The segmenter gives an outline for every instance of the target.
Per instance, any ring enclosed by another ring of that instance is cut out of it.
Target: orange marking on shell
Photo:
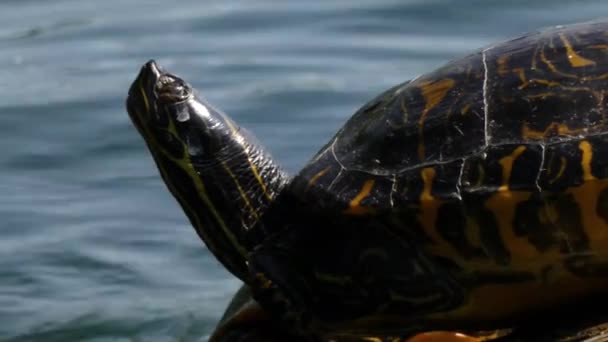
[[[498,190],[501,191],[506,191],[510,190],[508,185],[510,180],[513,164],[518,157],[526,150],[526,146],[521,145],[516,148],[511,155],[501,158],[499,162],[502,168],[502,184]]]
[[[560,166],[557,172],[554,177],[553,177],[547,182],[550,184],[552,184],[560,178],[564,173],[566,169],[567,161],[565,157],[560,157]]]
[[[547,99],[547,98],[556,96],[557,94],[549,92],[543,92],[545,93],[540,93],[536,94],[526,95],[526,98],[529,99],[543,99],[541,100]]]
[[[550,133],[554,133],[558,136],[570,135],[584,133],[586,128],[574,129],[570,129],[567,125],[562,123],[553,122],[544,130],[535,130],[529,127],[527,123],[524,123],[522,127],[522,137],[528,139],[536,140],[540,140],[546,138]]]
[[[449,243],[444,240],[438,232],[436,226],[438,210],[442,203],[442,201],[437,200],[432,194],[433,181],[436,175],[436,171],[431,167],[421,169],[421,176],[423,184],[423,189],[420,195],[420,210],[417,216],[420,223],[426,233],[435,243],[428,246],[427,247],[430,254],[443,256],[453,258],[458,255],[458,251]]]
[[[432,188],[433,180],[436,174],[435,170],[431,167],[421,169],[421,176],[423,183],[423,189],[420,195],[420,200],[422,209],[429,208],[429,206],[434,200],[432,193]],[[434,221],[429,222],[428,226],[434,225]]]
[[[322,170],[316,174],[312,177],[310,179],[305,190],[306,191],[308,191],[310,188],[312,186],[325,174],[328,172],[331,167],[326,167],[326,168]]]
[[[591,250],[597,253],[606,250],[608,243],[608,226],[604,220],[598,215],[597,206],[600,193],[608,187],[608,180],[599,180],[592,174],[591,163],[593,156],[592,145],[587,141],[581,141],[578,148],[582,151],[581,166],[583,173],[583,177],[584,183],[578,187],[568,189],[567,192],[572,194],[581,211],[581,217],[584,229],[589,239]]]
[[[553,63],[547,58],[545,54],[544,47],[543,47],[540,52],[540,58],[543,63],[549,67],[549,68],[552,72],[559,73],[559,72]]]
[[[524,263],[530,260],[533,260],[540,255],[534,246],[530,244],[527,236],[517,236],[513,230],[513,222],[517,206],[522,202],[528,200],[531,194],[529,192],[513,191],[498,191],[489,198],[485,203],[485,207],[492,212],[498,226],[501,238],[505,243],[506,248],[510,251],[511,257],[511,267],[519,261]]]
[[[553,306],[564,304],[568,300],[590,294],[603,292],[608,284],[608,279],[601,275],[582,278],[570,272],[564,265],[564,260],[569,257],[556,248],[541,252],[535,249],[526,238],[516,236],[513,231],[514,211],[518,204],[530,197],[531,192],[505,191],[496,193],[486,201],[486,207],[492,211],[499,225],[501,234],[511,253],[512,258],[508,268],[500,268],[506,272],[529,272],[536,276],[532,279],[522,283],[486,284],[473,289],[469,295],[470,301],[461,307],[450,312],[431,316],[438,319],[454,319],[460,317],[471,319],[498,319],[516,316],[534,309],[549,309]],[[590,248],[589,255],[598,263],[608,262],[608,225],[597,213],[598,198],[603,190],[608,189],[608,180],[599,180],[591,174],[592,146],[585,140],[578,145],[582,152],[581,164],[585,181],[582,185],[567,189],[563,193],[572,195],[581,211],[582,226],[589,239]],[[547,203],[538,213],[540,221],[553,224],[557,229],[564,222],[557,209]],[[496,265],[488,265],[476,264],[468,261],[463,263],[464,268],[481,272],[485,269],[494,273],[498,270]],[[543,276],[547,269],[551,270],[550,277]]]
[[[513,72],[517,74],[518,77],[522,83],[518,88],[521,89],[523,89],[529,85],[529,83],[527,79],[526,80],[525,70],[522,68],[516,68],[512,70],[514,71]]]
[[[591,162],[593,157],[593,153],[592,148],[589,142],[584,140],[580,142],[579,147],[582,153],[581,165],[583,172],[583,181],[595,180],[597,178],[593,176],[591,169]]]
[[[541,79],[534,79],[530,80],[530,82],[538,84],[542,84],[550,87],[554,87],[561,86],[561,85],[559,82],[547,80]]]
[[[559,70],[557,68],[547,57],[544,50],[544,47],[540,49],[540,59],[550,70],[552,72],[563,77],[572,78],[572,79],[589,80],[598,78],[596,76],[586,77],[579,77],[578,75],[566,73]]]
[[[435,200],[431,193],[433,180],[436,174],[434,168],[429,167],[421,170],[421,174],[422,180],[424,185],[423,190],[420,196],[420,202]]]
[[[587,59],[581,56],[575,51],[570,43],[563,33],[560,33],[559,35],[566,49],[567,56],[570,63],[572,67],[583,67],[597,64],[594,61]]]
[[[537,256],[538,252],[529,242],[526,237],[520,237],[515,234],[512,228],[513,220],[515,216],[515,212],[518,204],[528,199],[530,195],[528,192],[510,191],[509,186],[513,165],[516,159],[526,150],[526,146],[518,146],[511,155],[502,158],[499,162],[502,168],[502,183],[497,192],[486,201],[485,206],[493,213],[498,225],[502,239],[506,244],[512,255],[526,259],[531,259]]]
[[[406,342],[479,342],[484,340],[479,338],[470,336],[457,332],[437,331],[432,332],[420,333],[411,338],[407,339]]]
[[[445,97],[450,89],[454,88],[455,81],[451,79],[444,79],[434,82],[425,82],[421,84],[420,89],[425,100],[425,107],[421,115],[418,123],[419,129],[419,137],[418,156],[420,160],[424,160],[425,153],[424,138],[424,122],[429,111],[439,104]]]
[[[471,107],[471,104],[469,103],[465,105],[464,105],[462,109],[461,110],[461,114],[463,115],[467,114]]]
[[[375,183],[375,180],[371,179],[365,182],[360,192],[353,198],[349,204],[349,208],[345,210],[345,214],[357,215],[361,215],[368,214],[373,212],[372,208],[360,206],[361,201],[367,197],[371,192]]]

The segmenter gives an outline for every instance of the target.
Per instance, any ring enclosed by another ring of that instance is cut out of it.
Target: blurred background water
[[[544,27],[600,18],[608,14],[608,2],[601,0],[512,0],[407,0],[207,1],[166,1],[0,0],[0,259],[0,341],[205,341],[239,284],[207,251],[162,182],[142,139],[132,126],[123,107],[126,93],[141,64],[153,57],[166,68],[193,83],[207,99],[224,110],[259,138],[290,173],[299,170],[355,110],[381,91],[485,45]]]

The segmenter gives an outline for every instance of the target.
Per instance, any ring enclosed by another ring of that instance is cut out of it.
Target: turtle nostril
[[[182,101],[188,98],[191,93],[190,87],[184,82],[178,78],[172,75],[168,74],[162,74],[158,79],[155,85],[155,90],[159,100],[162,102],[177,102]]]
[[[174,78],[170,76],[165,74],[165,75],[160,76],[159,80],[158,81],[159,86],[166,85],[167,85],[175,81],[175,79]]]

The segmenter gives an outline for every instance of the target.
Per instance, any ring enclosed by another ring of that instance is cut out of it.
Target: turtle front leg
[[[305,312],[305,303],[298,301],[297,298],[301,298],[302,288],[305,288],[305,279],[301,279],[295,274],[290,274],[289,269],[294,270],[287,263],[283,263],[274,258],[269,258],[263,253],[254,253],[254,255],[249,261],[249,265],[252,277],[251,284],[252,297],[260,303],[265,309],[269,315],[280,321],[278,324],[284,326],[290,331],[302,336],[311,336],[319,331],[314,327],[310,315]],[[264,271],[259,265],[260,260],[264,265]],[[271,274],[266,273],[267,267],[270,267]],[[316,337],[317,340],[322,341],[321,337]],[[297,290],[291,287],[298,286]],[[294,295],[301,295],[296,298]]]
[[[297,336],[290,332],[287,326],[271,315],[252,298],[250,289],[247,285],[243,285],[235,295],[225,312],[216,329],[210,337],[209,342],[282,342],[286,341],[295,342],[323,342],[319,339],[311,336]]]

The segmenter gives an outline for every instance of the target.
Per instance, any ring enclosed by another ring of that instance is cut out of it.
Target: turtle
[[[126,102],[127,112],[146,143],[163,180],[206,245],[224,267],[250,287],[252,299],[291,334],[313,340],[362,338],[366,336],[409,336],[429,330],[477,331],[515,327],[538,323],[540,317],[551,319],[553,326],[572,317],[571,313],[592,313],[604,307],[608,281],[608,133],[606,97],[608,86],[608,22],[599,20],[541,29],[470,52],[418,77],[391,87],[360,107],[295,175],[289,175],[253,135],[200,95],[187,81],[162,69],[153,59],[144,64],[130,87]]]

